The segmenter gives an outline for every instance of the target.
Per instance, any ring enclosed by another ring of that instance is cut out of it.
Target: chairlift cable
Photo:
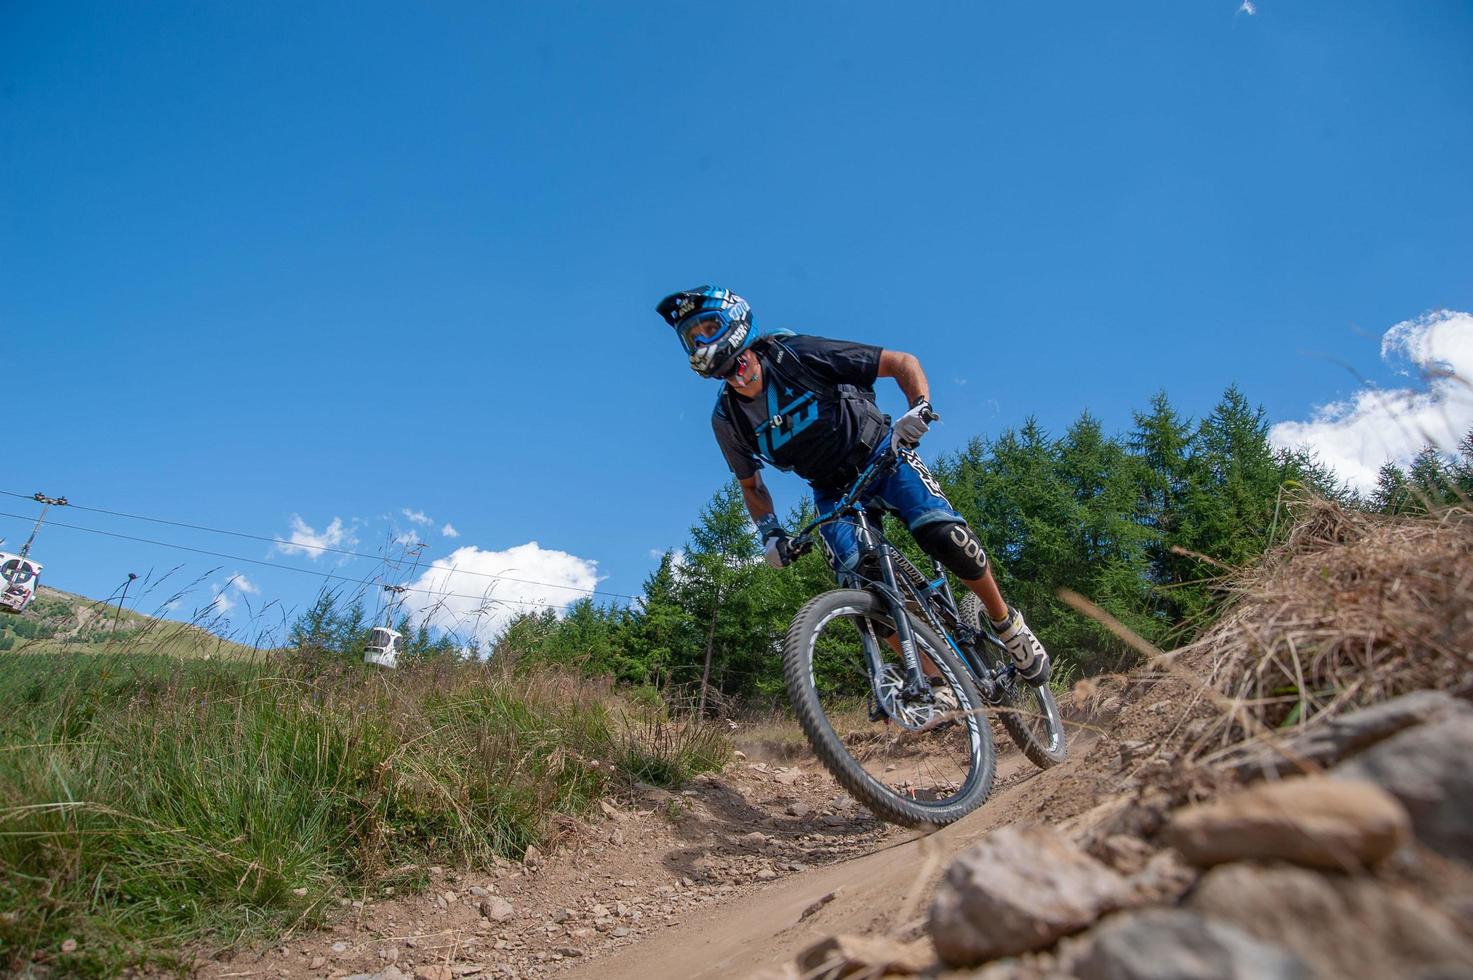
[[[321,577],[321,578],[366,586],[369,579],[359,579],[341,575],[187,546],[55,521],[48,521],[49,526],[64,528],[214,557]],[[531,599],[498,599],[486,594],[478,595],[402,586],[406,591],[419,593],[443,599],[450,598],[462,598],[483,602],[487,601],[511,604],[537,606],[553,609],[562,609],[562,605]],[[0,516],[24,521],[29,519],[21,515],[0,511]],[[456,569],[447,569],[450,573],[470,574]]]
[[[385,561],[384,557],[321,545],[299,544],[279,538],[197,524],[85,506],[68,501],[68,505],[71,509],[201,531],[226,535],[323,553],[329,553],[375,561]],[[636,600],[639,596],[608,591],[525,579],[507,575],[462,569],[456,572],[460,574],[578,592],[593,595],[629,600]],[[34,495],[0,490],[0,495],[33,501]]]

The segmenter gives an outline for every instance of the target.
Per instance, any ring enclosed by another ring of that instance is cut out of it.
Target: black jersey
[[[889,419],[874,404],[873,386],[877,376],[881,348],[871,345],[800,335],[768,338],[752,348],[762,363],[764,386],[762,393],[754,398],[741,397],[725,383],[713,412],[712,423],[716,439],[733,473],[740,479],[751,477],[766,461],[785,471],[793,471],[819,488],[835,488],[852,479],[889,424]]]

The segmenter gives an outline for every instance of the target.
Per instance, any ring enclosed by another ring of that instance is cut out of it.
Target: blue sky
[[[1368,381],[1417,388],[1380,355],[1383,333],[1432,309],[1473,310],[1473,8],[1464,3],[1199,3],[936,4],[903,13],[894,4],[0,4],[0,381],[21,394],[0,459],[0,490],[61,493],[90,506],[284,537],[300,525],[371,552],[389,535],[415,529],[440,559],[461,548],[460,565],[631,593],[726,475],[706,422],[715,388],[692,375],[652,305],[669,290],[714,280],[742,292],[765,323],[910,350],[923,360],[943,419],[922,448],[933,455],[1036,415],[1055,432],[1087,408],[1118,430],[1158,387],[1196,416],[1235,381],[1277,421],[1342,421]],[[311,596],[315,578],[54,528],[37,545],[53,586],[104,596],[129,572],[187,564],[207,601],[233,571],[289,605]],[[365,577],[370,564],[74,511],[59,520],[263,560]],[[1473,319],[1442,318],[1442,350],[1473,331]],[[23,541],[28,524],[0,517],[0,536]],[[802,487],[777,479],[780,505],[794,502]],[[25,502],[1,497],[6,513],[33,513]]]

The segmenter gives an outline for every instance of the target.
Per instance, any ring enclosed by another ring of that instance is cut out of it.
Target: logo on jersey
[[[796,390],[791,388],[784,389],[780,396],[777,384],[768,388],[768,419],[757,431],[759,444],[765,444],[766,454],[769,458],[818,419],[818,403],[814,392]]]

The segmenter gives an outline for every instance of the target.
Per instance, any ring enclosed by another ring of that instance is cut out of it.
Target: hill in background
[[[128,651],[134,653],[151,653],[182,657],[240,657],[259,652],[259,648],[234,642],[212,633],[197,615],[195,622],[182,622],[150,616],[124,609],[120,611],[116,601],[96,600],[42,586],[28,608],[20,615],[0,614],[0,651],[35,653]]]

